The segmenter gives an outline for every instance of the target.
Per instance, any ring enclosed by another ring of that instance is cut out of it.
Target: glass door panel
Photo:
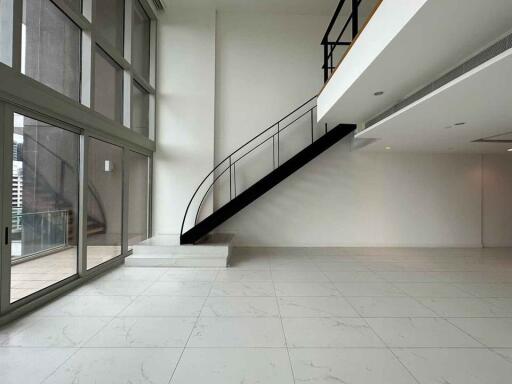
[[[87,209],[88,213],[87,234],[87,270],[92,268],[118,256],[122,254],[122,200],[123,192],[122,187],[123,151],[120,147],[92,138],[89,143],[88,156],[88,196]]]
[[[14,114],[14,126],[12,148],[13,163],[11,200],[12,212],[11,235],[11,303],[76,274],[77,270],[78,240],[79,147],[79,136],[71,132],[19,114]]]
[[[130,250],[134,244],[135,245],[148,238],[148,224],[149,202],[149,158],[141,154],[129,150],[128,160],[129,172],[129,191],[128,196],[129,200],[128,221],[128,245]]]

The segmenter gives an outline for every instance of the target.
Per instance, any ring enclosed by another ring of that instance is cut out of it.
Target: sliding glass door
[[[122,228],[123,174],[123,148],[106,142],[91,138],[88,147],[88,191],[87,210],[88,214],[87,227],[87,270],[95,267],[122,254]]]
[[[75,133],[23,115],[13,113],[11,194],[10,254],[11,258],[10,277],[10,303],[14,302],[77,274],[78,236],[79,150],[79,135]]]

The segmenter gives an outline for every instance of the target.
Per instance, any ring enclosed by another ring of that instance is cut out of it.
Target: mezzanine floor
[[[339,249],[327,250],[254,249],[238,250],[231,269],[180,269],[120,267],[28,316],[0,329],[0,383],[118,383],[225,384],[244,383],[287,384],[297,383],[406,384],[410,383],[493,384],[509,383],[512,376],[512,250],[382,249]]]

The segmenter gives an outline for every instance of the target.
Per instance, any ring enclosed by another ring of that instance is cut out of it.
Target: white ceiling
[[[428,0],[383,51],[354,82],[327,113],[323,119],[328,122],[362,122],[370,119],[401,100],[411,93],[434,80],[469,57],[512,28],[512,0]],[[372,96],[375,91],[385,91],[384,95],[379,97]],[[351,50],[357,50],[357,42]],[[338,70],[335,75],[343,76]]]
[[[448,84],[433,93],[380,122],[357,135],[357,139],[374,139],[360,150],[367,151],[386,151],[386,147],[391,147],[388,151],[427,152],[492,153],[506,153],[507,148],[512,148],[512,143],[476,143],[472,141],[499,135],[494,139],[512,140],[512,48]],[[456,123],[466,123],[457,126]]]
[[[329,15],[333,14],[339,0],[166,0],[167,6],[192,7],[206,7],[215,8],[220,10],[239,11],[268,12],[288,13],[297,14],[308,14]]]

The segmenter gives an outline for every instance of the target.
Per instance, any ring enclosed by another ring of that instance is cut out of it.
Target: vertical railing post
[[[331,76],[334,71],[333,60],[333,56],[334,50],[336,47],[334,44],[332,47],[331,45],[330,56],[330,63],[329,65],[330,71]]]
[[[313,145],[314,139],[314,127],[313,129],[314,123],[314,116],[313,109],[311,109],[311,141]]]
[[[232,158],[230,155],[229,160],[229,180],[230,198],[230,202],[232,199]]]
[[[275,133],[272,137],[272,143],[273,159],[273,168],[275,171],[276,166],[275,165]]]
[[[323,42],[324,52],[324,67],[323,65],[324,73],[324,83],[326,83],[327,82],[329,78],[328,63],[329,62],[328,57],[328,47],[327,42]]]
[[[233,165],[233,169],[234,183],[233,182],[234,186],[234,196],[236,199],[237,194],[237,190],[236,177],[236,161]]]
[[[352,0],[352,40],[354,40],[358,33],[358,11],[359,1],[357,0]]]
[[[278,130],[277,135],[277,167],[279,167],[280,163],[280,124],[278,121],[277,126]]]

